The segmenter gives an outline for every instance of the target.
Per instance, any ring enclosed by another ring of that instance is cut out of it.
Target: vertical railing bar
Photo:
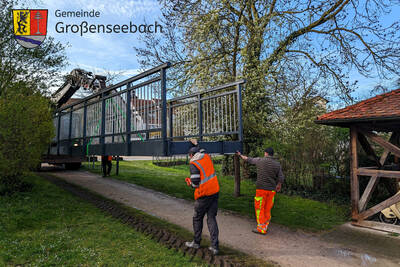
[[[148,125],[147,116],[148,112],[147,111],[147,86],[146,84],[143,88],[143,109],[145,121],[145,125],[144,129],[147,129]]]
[[[58,122],[57,137],[57,155],[59,155],[60,151],[60,134],[61,130],[60,132],[61,124],[61,112],[58,113],[58,119],[57,117]]]
[[[207,129],[208,121],[208,100],[204,100],[203,103],[204,110],[203,111],[204,116],[203,121],[203,136],[204,134],[204,133],[208,133]]]
[[[215,128],[214,123],[215,125],[215,116],[214,118],[215,110],[215,104],[213,100],[215,99],[210,99],[211,103],[211,133],[214,133],[215,132]]]
[[[213,133],[217,132],[216,127],[217,127],[216,120],[217,119],[216,116],[216,100],[217,99],[213,98],[213,126],[214,130],[213,128]]]
[[[235,104],[234,109],[235,109],[234,114],[234,118],[235,120],[234,119],[235,125],[235,131],[238,131],[238,118],[237,113],[238,115],[237,106],[238,102],[237,93],[234,97],[235,99]]]
[[[101,147],[102,155],[105,155],[105,138],[104,133],[105,135],[105,118],[106,112],[105,108],[106,104],[104,97],[104,93],[102,94],[101,95],[102,100],[101,113],[101,121],[100,119],[101,125],[100,143]]]
[[[231,98],[232,100],[232,95],[229,95],[229,117],[230,131],[232,131],[232,105],[231,100],[232,102]]]
[[[238,103],[238,114],[239,130],[238,128],[239,134],[239,141],[243,141],[243,133],[242,116],[242,94],[241,96],[242,89],[242,85],[240,84],[237,85]]]
[[[197,112],[193,112],[196,110],[193,107],[195,106],[192,104],[190,104],[191,108],[189,109],[194,111],[192,112],[191,113],[191,127],[190,133],[192,136],[195,132],[196,124],[195,117],[195,113]]]
[[[227,115],[226,117],[227,113],[227,107],[228,109],[227,105],[226,94],[224,97],[224,107],[225,107],[224,111],[225,111],[223,115],[224,121],[224,129],[222,130],[227,131]]]
[[[222,97],[218,97],[219,102],[218,107],[218,118],[220,123],[219,124],[219,132],[223,132],[222,130],[223,126],[222,128],[222,122],[223,120],[221,115],[221,111],[223,107],[222,106]]]
[[[68,153],[70,156],[72,152],[71,145],[72,128],[72,119],[73,107],[70,108],[69,117],[69,121],[68,138]]]
[[[220,126],[221,124],[221,132],[224,132],[224,107],[225,109],[224,102],[224,96],[221,96],[220,99],[220,116],[219,116],[221,121]]]
[[[149,91],[148,93],[149,87],[147,84],[144,88],[144,98],[145,112],[146,124],[146,128],[144,129],[148,130],[149,128],[149,105],[146,103],[148,103]],[[146,140],[150,139],[149,138],[150,133],[147,132],[146,135]]]
[[[134,110],[135,108],[134,115],[134,130],[135,130],[139,129],[137,127],[138,105],[138,88],[134,90],[135,94],[135,103]]]
[[[177,108],[176,116],[178,121],[176,134],[177,136],[181,136],[181,130],[182,118],[180,110],[182,108],[180,107]]]
[[[158,105],[157,103],[158,111],[158,128],[161,128],[161,87],[159,82],[157,83],[158,85],[158,99],[157,97]],[[160,137],[161,139],[161,136]]]
[[[140,87],[140,90],[138,98],[138,102],[140,113],[140,114],[141,123],[140,128],[138,124],[138,129],[143,130],[144,120],[143,112],[142,108],[143,110],[142,104],[143,106],[143,87]]]
[[[183,135],[187,134],[186,133],[186,129],[187,125],[188,122],[186,121],[188,120],[187,115],[188,117],[187,109],[187,105],[186,105],[184,107],[183,105],[184,115],[183,119],[184,117],[183,130]]]
[[[182,136],[183,135],[184,119],[184,107],[182,106],[179,108],[181,112],[178,113],[182,114],[178,117],[180,117],[180,125],[179,136]]]
[[[231,101],[232,99],[232,115],[231,113],[232,121],[232,131],[235,131],[236,130],[235,123],[235,108],[236,110],[235,105],[236,105],[235,98],[235,94],[232,94]]]
[[[150,114],[149,118],[150,122],[149,128],[152,129],[152,125],[154,124],[153,119],[153,104],[154,106],[153,99],[153,84],[148,85],[150,86],[150,97],[149,95],[150,99],[149,98],[150,102]]]
[[[162,139],[164,143],[164,155],[168,155],[169,154],[168,147],[167,139],[166,124],[167,106],[166,89],[166,69],[164,68],[162,68],[160,72],[161,80],[161,91],[162,95],[161,99],[162,103]]]
[[[174,116],[176,117],[176,123],[177,121],[176,128],[176,135],[178,136],[182,135],[180,133],[181,131],[180,126],[181,128],[180,124],[181,126],[181,116],[178,114],[180,114],[179,110],[180,112],[180,107],[177,107],[176,110],[177,110]]]
[[[182,112],[181,121],[180,130],[180,134],[181,136],[184,135],[184,131],[185,119],[185,110],[183,105],[181,108]]]
[[[229,95],[227,95],[225,100],[226,102],[226,131],[230,131],[229,124]]]
[[[87,101],[84,102],[83,115],[83,135],[82,133],[83,141],[83,146],[84,154],[87,155],[86,150],[86,131],[87,115]]]
[[[172,105],[170,105],[169,108],[169,135],[171,142],[173,139],[173,114]]]
[[[212,121],[213,123],[212,112],[212,99],[210,99],[208,100],[209,106],[209,129],[208,133],[212,133],[213,132],[213,128]]]
[[[133,90],[128,90],[126,93],[126,130],[128,133],[126,136],[127,153],[129,157],[131,154],[131,133],[130,135],[131,127],[131,94]],[[130,84],[129,87],[131,87]]]
[[[197,108],[198,110],[198,104],[196,108],[196,104],[192,104],[194,105],[197,112],[194,113],[195,122],[194,123],[194,128],[193,133],[195,136],[198,132],[198,113]]]
[[[147,109],[147,129],[151,129],[151,95],[150,97],[151,93],[151,88],[150,86],[152,85],[147,85],[147,104],[148,102]],[[150,132],[149,135],[148,139],[150,139]]]
[[[206,104],[207,110],[207,117],[206,132],[207,134],[210,133],[210,125],[211,127],[210,118],[210,108],[211,104],[209,98],[206,103],[208,104]]]
[[[117,118],[117,114],[113,106],[114,103],[113,98],[117,98],[118,97],[113,97],[111,98],[109,98],[109,103],[111,115],[111,122],[112,120],[111,129],[111,133],[113,134],[111,140],[112,138],[111,143],[114,143],[115,139],[115,133],[116,123],[118,119]]]

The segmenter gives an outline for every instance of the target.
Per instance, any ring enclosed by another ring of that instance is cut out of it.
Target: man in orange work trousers
[[[257,175],[255,203],[255,210],[257,222],[257,228],[252,230],[255,233],[265,235],[267,232],[271,217],[271,210],[273,206],[275,194],[281,190],[281,186],[284,180],[284,175],[283,175],[280,163],[273,158],[274,150],[270,147],[265,149],[263,158],[253,158],[242,155],[239,151],[237,153],[242,159],[251,164],[256,165],[257,169]]]
[[[195,200],[193,221],[194,235],[194,240],[191,242],[186,242],[185,245],[192,248],[196,249],[200,248],[201,237],[203,226],[203,218],[207,212],[207,223],[211,239],[211,245],[208,249],[215,255],[219,253],[219,243],[218,239],[219,231],[216,218],[218,207],[219,185],[218,181],[210,155],[207,154],[197,146],[190,148],[188,153],[190,158],[190,178],[186,178],[187,185],[195,188],[194,196]]]
[[[103,177],[110,176],[111,171],[112,167],[112,156],[104,155],[102,156],[101,157],[102,167],[103,173]]]

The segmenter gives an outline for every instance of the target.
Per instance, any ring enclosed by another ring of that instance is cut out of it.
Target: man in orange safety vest
[[[219,243],[218,238],[219,232],[216,218],[218,207],[219,185],[218,181],[210,155],[205,153],[198,146],[194,146],[189,150],[190,164],[190,178],[186,178],[187,184],[195,189],[194,196],[195,200],[193,221],[194,235],[194,240],[191,242],[186,242],[185,246],[197,249],[201,247],[200,246],[203,225],[203,218],[207,212],[207,223],[211,239],[211,245],[209,249],[215,256],[219,251]]]

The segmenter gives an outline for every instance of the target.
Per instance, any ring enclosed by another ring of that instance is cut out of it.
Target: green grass
[[[293,229],[300,229],[308,231],[316,231],[327,230],[332,228],[347,221],[348,207],[344,206],[340,206],[332,203],[324,203],[299,197],[277,194],[274,207],[272,211],[272,222],[287,226]],[[113,178],[119,179],[159,191],[178,198],[193,200],[193,189],[187,188],[184,178],[189,176],[189,166],[183,165],[172,167],[159,167],[154,165],[149,161],[121,161],[119,176],[112,175]],[[253,200],[255,192],[255,184],[251,181],[245,180],[241,182],[241,192],[242,196],[238,198],[233,197],[234,187],[234,181],[232,176],[221,176],[220,164],[215,166],[221,188],[220,195],[219,206],[224,209],[233,211],[254,218],[254,213]],[[89,171],[100,174],[100,166],[98,162],[95,169],[87,168]],[[115,163],[112,170],[115,175]]]
[[[140,233],[110,217],[106,216],[92,205],[86,203],[39,177],[32,175],[29,179],[34,185],[32,191],[0,198],[0,266],[15,265],[49,266],[53,265],[74,266],[82,265],[87,266],[199,266],[206,265],[199,261],[190,262],[189,258],[166,248],[145,235]]]

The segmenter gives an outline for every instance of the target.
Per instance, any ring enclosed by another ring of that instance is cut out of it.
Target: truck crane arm
[[[51,99],[56,105],[58,109],[64,104],[71,98],[74,93],[82,87],[86,90],[90,90],[94,92],[98,92],[106,87],[105,81],[107,77],[99,75],[95,75],[82,69],[73,69],[67,77],[67,79],[63,85],[52,95]]]

